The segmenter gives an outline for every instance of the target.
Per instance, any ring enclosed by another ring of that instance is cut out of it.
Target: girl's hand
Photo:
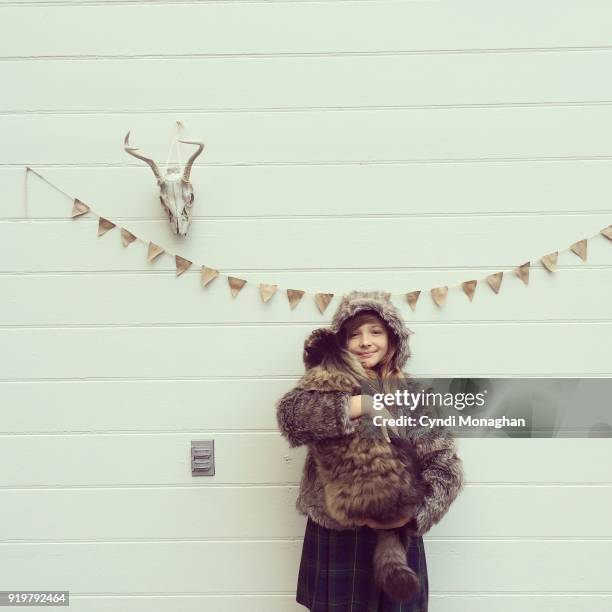
[[[356,395],[351,397],[349,415],[350,419],[355,419],[361,417],[362,415],[361,405],[362,397],[361,395]]]

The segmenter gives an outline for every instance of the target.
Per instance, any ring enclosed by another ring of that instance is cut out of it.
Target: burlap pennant
[[[148,251],[147,257],[150,262],[154,260],[157,257],[164,252],[164,249],[152,242],[149,242]]]
[[[121,228],[121,237],[123,246],[126,247],[134,241],[136,240],[136,236],[134,235],[126,229],[125,228]]]
[[[582,239],[570,245],[570,250],[584,261],[587,261],[588,239]],[[439,307],[445,303],[448,293],[448,286],[431,288],[430,293],[435,304]],[[335,295],[332,293],[316,293],[314,297],[317,307],[322,315]],[[71,214],[71,218],[77,218],[90,212],[91,208],[78,198],[74,198]],[[541,256],[540,261],[549,272],[557,271],[558,251]],[[514,273],[525,285],[529,284],[530,261],[528,261],[514,269]],[[278,286],[264,283],[260,283],[260,294],[264,303],[268,302],[277,290]],[[207,286],[220,274],[218,270],[202,266],[201,274],[203,285]],[[294,309],[304,296],[305,292],[301,290],[287,289],[287,296],[291,309]],[[503,277],[503,272],[499,272],[486,277],[487,283],[496,294],[499,292]],[[235,298],[247,281],[236,277],[228,276],[228,281],[232,295]],[[179,276],[189,269],[193,262],[175,254],[176,270],[176,275]],[[115,227],[115,223],[103,217],[99,217],[98,228],[98,237],[102,236]],[[151,262],[164,252],[163,248],[152,242],[148,242],[147,260]],[[128,230],[120,227],[122,243],[125,248],[139,238]],[[476,280],[462,282],[461,287],[472,302],[477,284]],[[414,312],[421,290],[406,293],[406,299],[410,307]],[[612,224],[599,231],[605,238],[612,241]]]
[[[98,238],[106,233],[111,229],[115,227],[115,224],[107,219],[103,218],[104,217],[99,217],[98,232],[97,231]]]
[[[316,293],[314,297],[315,302],[321,314],[323,314],[333,297],[335,295],[332,293]]]
[[[228,276],[228,283],[230,287],[231,293],[233,297],[236,297],[247,281],[243,279],[235,278],[237,277]]]
[[[264,303],[267,303],[277,290],[278,286],[271,284],[260,283],[259,287],[260,289],[260,294]]]
[[[430,292],[434,302],[439,308],[443,305],[446,299],[448,291],[448,286],[442,286],[444,287],[439,287],[431,289]]]
[[[176,272],[176,276],[180,276],[182,274],[194,263],[178,255],[175,255]]]
[[[503,277],[503,272],[499,272],[494,274],[493,274],[486,277],[487,283],[496,294],[500,293],[499,292]]]
[[[468,297],[471,302],[477,285],[477,280],[464,281],[461,286],[464,292]]]
[[[71,218],[75,218],[85,214],[90,211],[90,207],[78,199],[76,198],[74,199],[73,208],[71,214]]]
[[[555,272],[557,268],[557,264],[558,252],[556,252],[548,254],[539,259],[546,269],[551,272]]]
[[[305,292],[301,290],[287,289],[286,291],[291,310],[295,308],[302,298]]]
[[[528,261],[513,270],[515,274],[527,286],[529,282],[529,278],[530,262]]]
[[[587,259],[587,239],[583,239],[571,245],[570,249],[583,260],[586,261]]]
[[[201,273],[201,277],[204,288],[209,284],[216,278],[219,276],[219,271],[215,269],[210,268],[206,266],[202,266]]]
[[[419,289],[418,291],[414,291],[406,293],[406,298],[409,305],[412,311],[415,311],[417,302],[421,292]]]

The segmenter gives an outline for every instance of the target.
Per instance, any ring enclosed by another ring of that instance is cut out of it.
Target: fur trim
[[[343,297],[332,319],[331,330],[336,334],[347,319],[364,310],[374,310],[385,321],[398,340],[398,348],[393,365],[401,371],[404,367],[411,354],[409,346],[409,336],[415,332],[407,328],[400,313],[391,301],[391,293],[379,291],[352,291]]]
[[[305,390],[318,391],[339,391],[351,393],[359,393],[360,389],[359,385],[344,373],[336,371],[328,371],[321,366],[315,366],[306,372],[298,383],[297,387]]]

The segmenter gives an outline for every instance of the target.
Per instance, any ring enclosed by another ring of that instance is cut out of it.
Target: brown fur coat
[[[400,442],[393,437],[393,449],[377,443],[383,440],[377,427],[367,427],[371,420],[365,417],[351,420],[349,414],[351,396],[364,393],[359,380],[356,385],[350,375],[347,380],[343,356],[328,350],[329,363],[317,349],[322,346],[315,341],[311,350],[307,339],[303,359],[307,370],[296,386],[285,393],[276,403],[276,413],[279,430],[292,447],[308,445],[296,506],[297,510],[325,528],[339,530],[359,528],[366,516],[379,522],[397,513],[398,499],[406,510],[414,511],[414,518],[401,529],[377,530],[378,538],[373,561],[376,581],[388,592],[401,597],[416,587],[405,567],[407,537],[420,537],[441,520],[463,487],[463,470],[453,437],[439,428],[399,427]],[[344,296],[332,319],[329,331],[337,333],[349,318],[362,311],[374,311],[383,321],[399,343],[392,366],[402,372],[411,354],[408,329],[388,293],[376,291],[354,291]],[[423,489],[423,495],[416,508],[412,505],[410,483],[416,474],[411,468],[413,460],[418,464],[418,473]],[[374,472],[374,479],[369,483],[366,474],[377,463],[399,487],[399,493],[392,487],[377,485],[389,482]],[[414,393],[425,390],[415,379],[404,373],[406,388]],[[353,464],[344,465],[343,455],[358,460]],[[364,489],[357,489],[354,478],[357,473]],[[407,473],[400,473],[398,462],[404,464]],[[365,435],[368,439],[365,449],[360,448]],[[407,414],[399,406],[398,414]],[[310,338],[316,340],[319,330]]]
[[[327,510],[334,519],[343,524],[364,523],[368,519],[381,523],[393,523],[405,517],[411,518],[424,497],[424,486],[421,480],[418,463],[410,443],[393,437],[391,445],[371,428],[369,436],[359,431],[352,435],[325,439],[313,444],[312,449],[316,463],[323,481]],[[362,393],[368,384],[364,370],[352,354],[338,345],[334,333],[326,329],[315,329],[305,343],[305,362],[307,370],[296,386],[301,389],[319,391],[342,391],[357,395]]]
[[[369,519],[382,523],[391,523],[412,517],[423,500],[425,488],[421,478],[419,464],[410,442],[396,438],[390,443],[371,429],[369,435],[361,431],[345,436],[327,438],[312,444],[312,452],[323,484],[325,504],[330,515],[341,524],[364,524]],[[307,370],[296,387],[308,391],[339,391],[354,394],[364,393],[369,386],[366,374],[358,360],[347,350],[339,345],[335,333],[327,329],[315,329],[304,344],[304,360]],[[390,597],[399,600],[409,599],[419,588],[418,578],[406,561],[406,530],[399,528],[395,530],[379,530],[373,562],[375,580]]]

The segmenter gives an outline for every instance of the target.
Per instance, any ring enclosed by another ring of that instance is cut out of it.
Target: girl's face
[[[387,352],[388,346],[388,333],[383,323],[375,320],[368,320],[348,334],[347,341],[347,347],[348,351],[355,355],[365,368],[373,368],[383,359]]]

